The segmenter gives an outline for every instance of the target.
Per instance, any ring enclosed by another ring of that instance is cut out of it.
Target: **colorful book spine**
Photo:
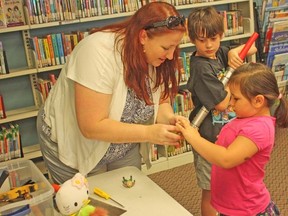
[[[5,109],[3,96],[1,94],[0,96],[0,119],[2,119],[6,118],[6,114]]]
[[[49,62],[46,56],[45,51],[43,40],[43,38],[38,38],[38,44],[40,52],[40,56],[42,63],[42,67],[46,67],[48,66],[48,62]]]
[[[51,66],[52,65],[50,53],[48,42],[47,38],[43,38],[43,45],[46,58],[48,65],[49,66]],[[56,60],[56,57],[55,58]]]
[[[59,52],[58,45],[57,41],[56,34],[51,34],[53,47],[54,49],[54,53],[56,65],[60,65],[60,61]]]
[[[29,38],[30,46],[32,55],[32,59],[35,59],[35,65],[37,68],[41,68],[42,67],[42,63],[40,51],[39,47],[38,38],[39,37],[32,37],[34,38]]]
[[[4,50],[2,41],[0,41],[0,74],[5,74],[7,73],[6,69],[5,62]]]
[[[49,48],[50,53],[51,63],[53,66],[56,65],[55,59],[54,52],[53,44],[51,34],[50,34],[46,35],[46,36]]]
[[[60,64],[65,64],[65,58],[63,44],[62,37],[61,33],[57,33],[56,35],[57,45],[59,53]]]

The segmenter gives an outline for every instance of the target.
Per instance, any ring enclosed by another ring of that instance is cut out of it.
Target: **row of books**
[[[2,41],[0,41],[0,75],[3,74],[7,74],[9,73],[9,69],[7,61],[6,52],[4,49]]]
[[[185,153],[191,151],[192,151],[192,146],[185,140],[183,140],[181,141],[179,146],[173,146],[171,145],[167,147],[167,156],[170,157]]]
[[[243,19],[242,12],[239,10],[231,10],[225,11],[227,10],[222,10],[218,12],[223,16],[224,28],[224,32],[225,36],[231,36],[241,34],[245,33],[244,32]]]
[[[134,12],[144,5],[155,0],[0,0],[0,28],[24,25],[27,23],[32,24],[38,24],[59,21],[69,21],[82,18],[126,12]],[[163,0],[176,6],[181,5],[215,1],[213,0]]]
[[[19,125],[15,124],[9,124],[8,128],[2,125],[1,127],[0,136],[0,162],[22,157],[21,142],[20,138]]]
[[[266,12],[265,10],[266,15],[263,21],[262,32],[263,32],[264,42],[263,53],[268,53],[270,44],[274,44],[285,43],[288,41],[287,37],[288,27],[287,28],[288,21],[288,4],[286,5],[281,7],[281,10],[279,7],[273,8],[268,8]]]
[[[172,101],[172,106],[175,114],[183,116],[188,117],[190,113],[194,108],[192,100],[192,96],[190,92],[186,89],[183,89],[179,90],[178,94],[174,97]]]
[[[73,49],[82,39],[88,35],[88,32],[83,32],[77,31],[79,32],[74,32],[70,34],[63,33],[49,34],[45,36],[39,37],[36,36],[30,39],[30,46],[33,51],[33,55],[36,62],[35,63],[38,68],[46,67],[49,66],[65,64]]]
[[[180,72],[179,70],[180,76],[180,81],[184,83],[186,83],[188,81],[190,74],[190,57],[192,53],[193,52],[180,52],[180,56],[179,56],[178,60],[180,67]]]
[[[28,10],[29,16],[29,23],[34,24],[57,21],[65,21],[88,17],[127,12],[133,12],[137,10],[144,5],[150,2],[156,1],[158,0],[50,0],[49,2],[38,0],[26,0],[25,4]],[[163,0],[176,6],[179,5],[189,4],[212,1],[210,0]]]
[[[173,146],[171,145],[166,147],[166,146],[159,145],[155,144],[151,144],[150,149],[151,161],[157,161],[161,156],[164,157],[170,157],[174,156],[188,152],[192,151],[192,147],[184,138],[178,146]]]

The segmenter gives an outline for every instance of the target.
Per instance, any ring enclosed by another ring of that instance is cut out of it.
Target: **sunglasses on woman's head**
[[[148,30],[154,28],[162,27],[166,26],[168,29],[172,29],[180,25],[184,26],[185,20],[185,19],[184,15],[180,15],[182,16],[177,17],[179,16],[171,16],[166,19],[166,20],[158,22],[152,23],[152,24],[145,27],[143,28],[146,30]]]

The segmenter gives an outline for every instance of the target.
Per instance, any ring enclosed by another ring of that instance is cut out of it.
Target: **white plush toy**
[[[77,213],[80,209],[88,203],[89,190],[88,183],[87,179],[81,174],[77,173],[73,178],[68,180],[62,184],[59,190],[57,191],[55,199],[59,212],[64,215],[69,215]]]

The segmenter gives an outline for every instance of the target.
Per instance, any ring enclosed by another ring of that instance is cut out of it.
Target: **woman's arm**
[[[170,124],[175,125],[176,122],[173,122],[175,116],[175,115],[172,108],[169,98],[165,99],[160,102],[158,111],[156,121],[158,123],[166,124]],[[172,122],[170,122],[171,120]]]
[[[160,124],[149,125],[145,125],[124,123],[109,119],[109,113],[112,95],[96,92],[77,83],[75,83],[75,98],[76,114],[79,128],[84,137],[91,139],[103,140],[104,141],[116,143],[131,142],[148,142],[166,145],[178,145],[180,138],[180,136],[174,133],[176,126]]]

